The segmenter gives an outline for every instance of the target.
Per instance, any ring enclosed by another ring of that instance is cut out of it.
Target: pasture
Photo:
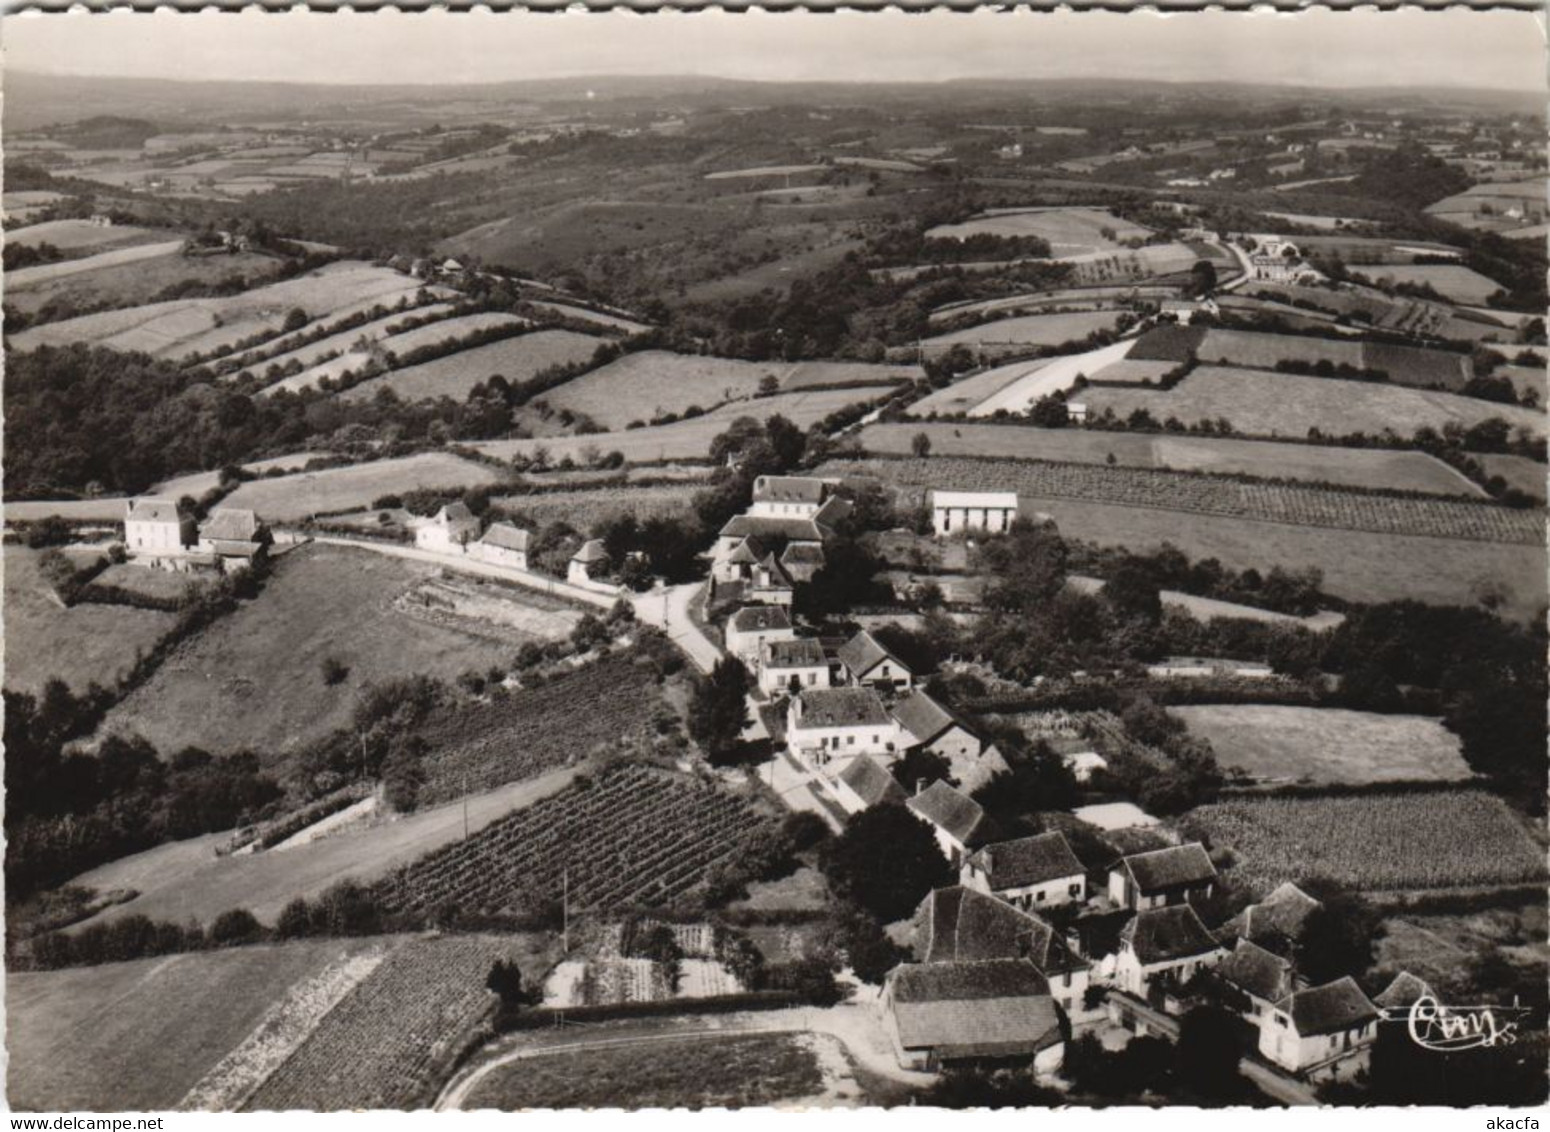
[[[704,486],[692,481],[687,483],[626,487],[604,487],[588,490],[569,490],[505,496],[492,499],[492,506],[519,519],[519,525],[528,526],[563,521],[582,533],[593,531],[604,521],[615,516],[630,515],[643,522],[650,518],[680,515],[689,510],[694,496]]]
[[[1355,783],[1428,780],[1443,781],[1467,779],[1473,775],[1460,754],[1460,739],[1434,719],[1407,715],[1386,715],[1348,710],[1261,705],[1200,705],[1171,708],[1170,712],[1185,723],[1193,736],[1209,741],[1223,769],[1239,768],[1251,779],[1262,782]]]
[[[603,329],[621,332],[626,335],[638,334],[651,329],[649,325],[620,315],[606,313],[579,305],[543,300],[529,300],[533,307],[565,318],[592,324]]]
[[[246,482],[224,500],[225,507],[251,509],[270,522],[297,521],[313,515],[339,513],[369,507],[377,497],[426,489],[455,491],[497,483],[500,477],[488,467],[442,452],[428,452],[415,455]]]
[[[541,330],[476,347],[381,375],[336,395],[341,401],[370,400],[382,389],[389,389],[406,402],[447,396],[461,401],[474,386],[498,374],[514,385],[528,380],[549,366],[578,364],[592,358],[601,340],[569,330]]]
[[[1326,363],[1385,371],[1396,385],[1461,389],[1474,373],[1468,355],[1384,343],[1214,329],[1207,331],[1195,352],[1202,363],[1271,370],[1284,361],[1307,363]]]
[[[363,342],[375,342],[389,335],[409,320],[448,314],[453,308],[451,303],[434,303],[424,306],[390,313],[378,319],[339,332],[270,357],[256,357],[257,351],[234,355],[232,360],[245,370],[257,374],[266,374],[274,367],[285,368],[293,364],[309,368],[322,363],[331,354],[344,354],[352,352]],[[262,349],[278,348],[288,343],[282,339],[272,344],[266,343]]]
[[[11,544],[3,548],[5,597],[4,682],[6,689],[38,694],[48,679],[57,677],[79,694],[93,681],[110,687],[130,670],[139,654],[150,649],[174,628],[176,614],[125,606],[84,603],[67,609],[59,602],[37,567],[42,552]],[[82,566],[97,554],[71,555]]]
[[[191,473],[175,477],[157,485],[151,490],[155,494],[177,499],[186,494],[196,498],[219,486],[220,471],[208,471]],[[304,468],[310,460],[328,458],[329,452],[306,451],[252,461],[242,466],[243,470],[259,477],[272,470],[295,471]]]
[[[109,712],[104,729],[122,734],[139,733],[166,752],[192,744],[220,753],[251,747],[271,765],[334,729],[347,725],[358,692],[372,682],[421,675],[447,679],[509,660],[510,647],[499,640],[415,616],[399,603],[438,571],[436,567],[353,548],[317,545],[301,547],[279,559],[262,593],[179,646],[152,678]],[[322,661],[331,656],[350,669],[343,683],[330,687],[321,676]]]
[[[505,1063],[482,1078],[466,1098],[463,1106],[471,1110],[500,1110],[588,1108],[733,1109],[816,1098],[825,1091],[825,1076],[815,1049],[820,1042],[835,1043],[832,1037],[808,1034],[731,1034],[676,1036],[669,1034],[624,1046],[574,1049],[546,1055],[540,1045],[521,1059]],[[860,1089],[850,1080],[845,1095],[859,1100]],[[843,1071],[846,1061],[837,1049],[831,1055]]]
[[[333,358],[323,361],[268,388],[263,392],[272,393],[282,389],[294,391],[315,386],[324,378],[337,379],[349,372],[355,372],[376,357],[391,365],[399,357],[413,350],[463,338],[471,334],[498,328],[512,328],[528,325],[527,320],[500,312],[479,312],[472,314],[439,319],[422,326],[399,330],[390,326],[387,333],[374,341],[353,342],[351,348]],[[399,325],[407,321],[407,316],[398,320]]]
[[[961,239],[978,235],[1009,237],[1034,236],[1046,239],[1054,257],[1114,250],[1126,239],[1143,239],[1151,234],[1149,229],[1121,220],[1106,209],[1075,207],[1053,207],[1014,211],[997,210],[994,214],[984,214],[960,223],[941,225],[927,231],[926,236],[933,239]]]
[[[543,394],[541,399],[555,410],[569,410],[595,420],[607,431],[621,431],[634,421],[644,422],[669,414],[681,414],[692,407],[709,409],[735,402],[749,402],[745,411],[759,412],[762,399],[754,399],[762,382],[772,378],[785,393],[820,386],[890,386],[913,380],[921,373],[917,367],[838,362],[753,362],[652,350],[628,354]]]
[[[1118,311],[1088,311],[1081,312],[1026,315],[999,319],[926,339],[924,346],[946,348],[961,343],[967,345],[1025,345],[1054,346],[1083,339],[1100,330],[1114,330],[1119,317]]]
[[[399,940],[347,939],[260,945],[44,972],[10,972],[6,979],[8,1071],[8,1099],[21,1111],[162,1111],[174,1109],[189,1091],[232,1050],[239,1046],[288,992],[349,956],[395,948]]]
[[[84,252],[89,254],[98,250],[134,242],[149,242],[164,241],[169,234],[131,225],[102,226],[85,219],[62,219],[11,229],[6,232],[7,241],[21,246],[36,247],[46,243],[63,252]]]
[[[1236,432],[1267,437],[1305,437],[1311,428],[1334,437],[1360,432],[1377,436],[1389,429],[1405,437],[1426,426],[1439,430],[1453,422],[1468,428],[1496,416],[1515,428],[1524,427],[1541,436],[1547,431],[1544,412],[1445,393],[1386,384],[1322,378],[1229,367],[1200,366],[1170,391],[1094,386],[1083,393],[1090,414],[1111,410],[1121,419],[1142,408],[1160,422],[1174,417],[1187,424],[1226,419]]]
[[[1480,454],[1473,457],[1480,462],[1488,476],[1501,476],[1509,486],[1542,501],[1546,498],[1547,469],[1545,464],[1524,457],[1498,454]]]
[[[1421,452],[1353,449],[1211,437],[1090,431],[1078,429],[1047,429],[991,424],[926,422],[920,424],[880,423],[865,426],[859,437],[866,452],[888,455],[909,455],[914,436],[927,435],[933,456],[1001,457],[1098,464],[1113,462],[1122,467],[1153,468],[1326,483],[1342,486],[1391,489],[1476,497],[1484,492],[1455,469]]]
[[[180,239],[158,243],[137,244],[105,250],[79,258],[40,264],[7,272],[7,282],[10,288],[17,291],[25,291],[30,288],[106,268],[119,267],[177,255],[182,245]]]
[[[158,357],[175,359],[211,352],[258,334],[278,334],[288,310],[300,308],[314,321],[360,303],[391,302],[418,292],[419,281],[391,270],[356,261],[340,261],[298,277],[223,297],[173,300],[70,318],[25,330],[12,337],[13,348],[25,350],[40,345],[64,345],[79,342],[125,350],[141,350]]]
[[[938,390],[906,407],[905,415],[923,418],[934,414],[951,415],[966,413],[1010,385],[1050,364],[1055,359],[1040,359],[1014,362],[988,369]]]
[[[968,411],[970,416],[989,417],[1002,410],[1012,413],[1026,412],[1043,397],[1066,392],[1074,386],[1078,378],[1099,374],[1104,368],[1123,359],[1136,342],[1131,339],[1126,339],[1077,354],[1054,357],[1035,371],[1028,371],[1024,377],[1004,386]]]
[[[36,280],[24,290],[16,290],[14,284],[6,289],[6,302],[25,313],[37,313],[50,304],[66,304],[77,309],[100,305],[118,308],[150,303],[166,288],[186,283],[214,284],[238,275],[257,286],[276,274],[281,262],[255,253],[239,253],[231,256],[191,257],[168,255],[111,265],[96,259],[89,269],[47,280]]]
[[[1353,263],[1347,266],[1350,273],[1384,285],[1408,284],[1428,286],[1446,298],[1465,303],[1482,304],[1493,294],[1502,289],[1499,283],[1461,264],[1390,265]]]
[[[1504,802],[1483,790],[1461,789],[1442,792],[1238,800],[1205,805],[1191,812],[1185,823],[1190,832],[1206,839],[1213,849],[1230,849],[1237,859],[1227,876],[1261,894],[1282,882],[1324,877],[1363,891],[1426,890],[1533,882],[1545,876],[1544,855]]]

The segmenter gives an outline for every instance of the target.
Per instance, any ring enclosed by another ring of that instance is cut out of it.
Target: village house
[[[995,959],[979,961],[899,965],[888,975],[880,1002],[884,1026],[901,1067],[932,1072],[951,1066],[980,1064],[1030,1066],[1039,1074],[1055,1073],[1064,1059],[1064,1042],[1059,1014],[1046,980],[1030,962],[1018,959]]]
[[[978,530],[988,533],[1000,533],[1009,530],[1018,515],[1018,498],[1015,492],[962,492],[933,490],[930,494],[934,533],[940,538],[957,532]]]
[[[750,516],[812,519],[828,497],[829,485],[824,480],[810,477],[764,475],[756,478],[752,488],[752,502],[745,514]]]
[[[1324,985],[1296,991],[1281,999],[1261,1021],[1259,1035],[1259,1052],[1273,1063],[1293,1073],[1308,1076],[1322,1076],[1333,1071],[1337,1063],[1364,1053],[1376,1039],[1379,1011],[1349,975]]]
[[[823,547],[819,544],[807,542],[792,542],[787,544],[779,559],[780,566],[793,583],[809,583],[826,562]]]
[[[1241,1001],[1235,1004],[1240,1015],[1257,1027],[1269,1011],[1298,987],[1293,962],[1246,939],[1239,939],[1231,954],[1215,970],[1215,974],[1223,983],[1241,996]]]
[[[795,638],[795,631],[788,610],[781,605],[754,605],[743,607],[732,614],[725,625],[725,642],[728,653],[735,656],[751,670],[758,669],[764,643],[774,641],[788,641]]]
[[[812,638],[793,638],[767,641],[762,647],[758,667],[758,686],[764,694],[774,697],[811,688],[828,688],[830,684],[830,670],[828,660],[819,641]]]
[[[869,632],[862,630],[840,647],[837,654],[846,682],[854,686],[871,688],[892,693],[911,688],[913,677],[909,668],[875,639]]]
[[[1184,903],[1163,907],[1150,907],[1138,912],[1121,932],[1119,949],[1115,959],[1113,981],[1120,989],[1145,999],[1149,990],[1160,981],[1181,986],[1200,971],[1213,967],[1226,957],[1227,952],[1205,926],[1192,906]]]
[[[512,523],[503,521],[492,524],[478,541],[469,547],[470,555],[488,563],[524,571],[528,570],[528,553],[529,533]]]
[[[1258,903],[1248,905],[1221,928],[1223,938],[1238,938],[1251,941],[1278,954],[1289,954],[1301,940],[1308,917],[1323,905],[1290,882],[1284,882]]]
[[[145,497],[130,500],[126,506],[125,529],[125,549],[129,557],[144,564],[170,569],[186,569],[189,550],[196,542],[196,524],[193,517],[183,512],[175,501],[163,498]]]
[[[748,576],[746,596],[748,600],[760,604],[790,606],[794,599],[794,583],[772,553],[767,555],[753,566]]]
[[[1084,902],[1086,898],[1086,872],[1060,832],[1049,833],[990,844],[973,853],[966,861],[961,872],[961,882],[968,887],[993,895],[1023,909]]]
[[[798,545],[808,548],[800,552],[805,556],[816,554],[821,561],[823,540],[832,532],[813,518],[756,516],[744,514],[735,516],[724,524],[710,553],[713,579],[722,583],[748,580],[754,566],[779,548],[782,556]]]
[[[908,796],[904,789],[888,770],[875,757],[864,755],[851,761],[835,780],[835,797],[846,811],[853,814],[880,804],[905,805]]]
[[[1190,325],[1194,316],[1200,313],[1216,316],[1220,313],[1215,299],[1205,298],[1203,299],[1167,299],[1162,302],[1160,310],[1163,315],[1171,315],[1179,325]]]
[[[1118,905],[1140,910],[1184,903],[1195,898],[1210,897],[1218,877],[1216,871],[1202,845],[1194,843],[1125,856],[1109,874],[1109,897]]]
[[[445,554],[462,554],[470,543],[480,535],[480,523],[464,503],[460,501],[445,505],[431,518],[417,522],[414,527],[415,544],[418,549]]]
[[[593,539],[586,541],[569,561],[567,572],[567,582],[577,585],[587,585],[595,582],[596,576],[606,571],[609,563],[608,554],[601,539]]]
[[[1021,959],[1032,963],[1048,982],[1052,996],[1073,1022],[1100,1015],[1102,1010],[1088,1011],[1085,1005],[1091,966],[1072,951],[1057,931],[1043,919],[963,885],[933,890],[922,900],[911,919],[911,949],[921,963],[976,961],[995,959]]]
[[[266,553],[273,540],[269,531],[252,510],[228,508],[216,508],[199,528],[198,551],[202,554],[212,556],[216,564],[223,570],[250,566]]]
[[[1436,992],[1428,983],[1406,970],[1402,970],[1373,1001],[1385,1020],[1407,1021],[1413,1006],[1424,998],[1436,1002]]]
[[[852,759],[861,755],[882,755],[892,757],[898,748],[898,729],[875,692],[862,688],[816,688],[792,697],[787,712],[786,734],[789,750],[811,768],[821,771],[831,779],[842,773]]]
[[[993,824],[978,803],[946,782],[938,780],[908,799],[907,808],[932,828],[939,848],[950,864],[957,868],[971,852],[991,840],[995,833]]]
[[[974,759],[984,750],[984,742],[966,723],[922,690],[917,689],[892,706],[891,713],[903,730],[906,749],[921,749],[945,758],[951,762]]]

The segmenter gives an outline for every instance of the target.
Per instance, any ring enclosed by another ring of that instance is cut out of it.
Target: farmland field
[[[89,271],[33,283],[23,291],[8,287],[5,302],[30,315],[55,302],[82,308],[98,304],[121,308],[150,302],[166,288],[183,283],[213,284],[239,274],[256,287],[274,275],[281,261],[255,253],[240,253],[228,256],[192,257],[169,255],[114,265],[95,263]]]
[[[306,367],[318,366],[329,353],[347,354],[363,339],[369,342],[379,340],[410,320],[443,315],[454,309],[451,303],[433,303],[424,306],[392,311],[382,317],[271,356],[254,357],[262,351],[269,351],[290,345],[284,337],[255,350],[233,355],[231,360],[248,372],[264,376],[273,366],[282,369],[293,363]]]
[[[316,975],[344,957],[397,942],[355,939],[262,945],[46,972],[10,972],[6,980],[9,1103],[23,1111],[152,1111],[173,1109],[202,1076],[251,1032],[272,1004],[298,982]]]
[[[279,559],[262,594],[181,645],[152,678],[113,709],[104,724],[109,731],[142,734],[160,749],[171,751],[192,744],[220,753],[250,747],[270,764],[347,722],[358,690],[372,682],[420,674],[447,679],[509,659],[510,647],[491,639],[417,618],[395,607],[395,600],[436,574],[438,568],[362,550],[314,545],[300,548]],[[325,657],[335,657],[350,669],[346,682],[329,687],[319,674]]]
[[[782,393],[745,402],[734,402],[686,421],[622,431],[573,436],[479,442],[469,445],[483,454],[507,461],[517,455],[528,457],[541,448],[557,461],[567,456],[581,460],[587,451],[621,452],[629,462],[644,463],[706,459],[712,439],[739,417],[747,416],[762,420],[777,414],[784,416],[801,429],[809,428],[831,414],[854,405],[875,403],[889,396],[892,387],[874,386],[802,392]]]
[[[142,914],[156,920],[209,923],[233,906],[249,909],[261,922],[273,925],[286,903],[298,897],[313,898],[345,878],[370,883],[444,845],[463,838],[466,827],[471,833],[564,789],[578,772],[565,767],[522,781],[406,815],[387,814],[292,847],[249,854],[217,856],[216,849],[231,839],[225,832],[165,844],[106,864],[79,876],[73,882],[104,891],[133,888],[140,896],[101,912],[96,919],[107,922],[124,915]]]
[[[1546,496],[1547,468],[1545,464],[1524,457],[1496,454],[1479,454],[1474,457],[1482,464],[1487,476],[1500,476],[1511,486],[1534,498],[1544,500]]]
[[[7,272],[7,281],[11,289],[19,291],[107,268],[138,264],[145,261],[177,256],[182,244],[181,239],[151,244],[135,244],[103,250],[84,257],[40,264]]]
[[[487,702],[435,709],[422,732],[428,749],[422,764],[426,779],[418,793],[423,805],[454,799],[471,790],[482,791],[579,762],[596,748],[647,735],[655,713],[665,702],[650,670],[635,666],[628,655],[614,656],[554,678],[536,688],[497,693]]]
[[[423,489],[457,490],[496,483],[500,477],[488,467],[443,452],[428,452],[415,455],[246,482],[223,501],[226,507],[251,509],[270,522],[295,521],[314,515],[344,512],[369,506],[377,497]]]
[[[1351,263],[1347,269],[1351,274],[1390,284],[1407,283],[1429,286],[1447,298],[1467,303],[1484,303],[1489,296],[1503,288],[1497,282],[1461,264],[1392,265]]]
[[[1424,498],[1392,497],[1343,490],[1274,483],[1246,483],[1219,476],[1098,464],[992,460],[944,457],[829,463],[824,467],[847,474],[871,474],[908,489],[1007,490],[1038,497],[1063,497],[1189,513],[1225,515],[1266,522],[1539,546],[1543,541],[1543,519],[1535,513],[1479,502]]]
[[[620,431],[633,421],[646,421],[669,413],[680,414],[692,406],[708,409],[734,401],[753,399],[762,380],[773,376],[782,391],[790,392],[821,385],[888,386],[912,380],[919,375],[918,367],[836,362],[761,363],[652,350],[628,354],[543,394],[541,399],[556,410],[568,409],[596,420],[606,430]],[[758,399],[746,406],[746,411],[759,411]]]
[[[1142,408],[1161,421],[1174,416],[1186,424],[1226,418],[1236,431],[1253,435],[1303,437],[1314,427],[1330,437],[1360,432],[1376,436],[1388,429],[1405,436],[1424,426],[1439,429],[1453,421],[1467,428],[1496,416],[1541,435],[1547,430],[1545,412],[1498,404],[1452,394],[1385,384],[1331,379],[1228,367],[1200,366],[1169,391],[1094,387],[1083,393],[1090,414],[1112,409],[1121,419]]]
[[[247,1111],[286,1110],[409,1109],[429,1106],[453,1062],[497,1004],[495,995],[485,987],[485,980],[496,959],[515,959],[524,971],[544,965],[544,948],[527,937],[452,936],[417,939],[402,945],[325,1017],[310,1037],[256,1091],[244,1106]]]
[[[824,1090],[824,1076],[812,1047],[816,1036],[792,1034],[728,1034],[664,1039],[622,1047],[572,1050],[545,1056],[539,1046],[528,1056],[501,1066],[483,1078],[464,1101],[467,1109],[517,1110],[609,1107],[690,1109],[762,1106],[814,1096]]]
[[[375,377],[337,395],[341,401],[370,400],[380,389],[390,389],[405,401],[448,396],[461,401],[476,384],[498,374],[513,384],[526,381],[548,366],[577,364],[591,359],[601,340],[569,330],[542,330],[476,347]]]
[[[156,494],[176,499],[184,495],[198,497],[219,486],[220,474],[219,470],[191,473],[173,478],[156,485],[152,490]],[[318,451],[306,451],[257,460],[242,465],[242,469],[258,477],[271,470],[293,471],[303,468],[313,459],[329,457],[329,453]]]
[[[519,518],[519,525],[564,521],[582,533],[593,531],[605,518],[625,514],[632,515],[641,521],[654,517],[681,514],[687,511],[695,494],[703,487],[700,483],[684,483],[634,487],[605,487],[593,490],[561,491],[499,497],[492,500],[492,506]]]
[[[392,911],[423,912],[446,900],[471,913],[544,909],[561,896],[563,873],[567,879],[572,909],[614,909],[667,906],[694,891],[716,869],[740,857],[747,839],[760,833],[767,823],[743,798],[720,787],[638,764],[624,764],[611,769],[584,788],[578,785],[488,827],[474,837],[450,845],[389,876],[376,889],[383,906]]]
[[[293,391],[314,387],[324,378],[336,379],[348,372],[355,372],[379,353],[400,356],[413,350],[451,340],[458,340],[479,332],[501,328],[514,328],[527,325],[528,321],[515,315],[498,312],[478,312],[434,321],[424,326],[419,326],[389,334],[375,341],[366,349],[351,349],[333,358],[318,363],[267,388],[264,393],[273,393],[282,389]]]
[[[131,225],[102,226],[83,219],[63,219],[10,229],[6,233],[7,241],[21,246],[34,247],[47,243],[64,252],[92,252],[100,249],[132,242],[152,242],[165,239],[169,234]]]
[[[910,417],[924,417],[934,414],[951,414],[966,413],[1016,381],[1047,366],[1053,358],[1010,363],[992,368],[933,392],[924,398],[909,405],[904,412]]]
[[[1445,888],[1530,882],[1545,876],[1544,856],[1503,801],[1483,791],[1462,789],[1447,792],[1386,794],[1309,798],[1278,798],[1220,802],[1195,809],[1186,820],[1192,831],[1207,837],[1213,849],[1230,848],[1238,858],[1229,875],[1261,893],[1284,881],[1324,876],[1353,888],[1372,891]]]
[[[81,342],[125,350],[142,350],[155,356],[175,359],[228,346],[254,334],[278,332],[289,309],[300,308],[315,320],[362,302],[393,302],[418,290],[420,282],[394,271],[359,262],[341,261],[289,280],[268,284],[231,296],[170,301],[76,317],[22,331],[11,338],[13,349],[26,350],[41,345],[62,345]]]
[[[982,215],[961,223],[944,225],[927,230],[928,239],[961,239],[976,235],[990,235],[1006,237],[1037,236],[1049,241],[1052,257],[1113,250],[1121,246],[1118,241],[1149,236],[1149,229],[1121,220],[1105,209],[1072,207],[1068,208],[1043,208],[1012,212],[999,210],[993,215]],[[1113,236],[1103,234],[1106,228]]]
[[[1192,735],[1209,741],[1222,768],[1241,767],[1253,780],[1357,783],[1408,780],[1457,780],[1472,777],[1460,754],[1459,739],[1436,720],[1417,716],[1385,715],[1345,710],[1259,705],[1202,705],[1172,708],[1170,712],[1186,723]]]
[[[1116,311],[1091,311],[1071,313],[1036,314],[999,319],[926,339],[924,345],[928,347],[945,347],[960,343],[971,345],[979,344],[1056,345],[1082,339],[1099,330],[1113,330],[1120,314]]]
[[[1465,385],[1473,372],[1468,356],[1440,350],[1430,350],[1378,342],[1348,341],[1313,337],[1212,329],[1207,332],[1196,350],[1201,363],[1272,369],[1282,360],[1310,363],[1325,361],[1337,365],[1383,370],[1396,385],[1438,386],[1455,391]]]
[[[921,424],[883,423],[868,425],[859,435],[866,451],[887,455],[907,455],[914,437],[923,433],[930,439],[933,456],[1005,457],[1106,464],[1111,455],[1119,466],[1230,474],[1476,497],[1484,493],[1459,472],[1425,453],[1328,447],[1222,438],[1091,431],[1076,429],[1041,429],[1008,425],[930,422]]]
[[[3,551],[5,595],[4,678],[5,688],[37,694],[48,679],[58,676],[76,693],[84,692],[91,681],[110,687],[132,667],[138,654],[151,648],[174,628],[176,614],[121,606],[85,603],[69,608],[61,607],[37,567],[42,552],[8,544]],[[97,555],[73,556],[81,565]]]
[[[1542,548],[1317,528],[1305,528],[1220,516],[1192,514],[1057,498],[1028,495],[1019,497],[1023,512],[1050,515],[1066,538],[1150,553],[1170,543],[1195,560],[1214,557],[1233,569],[1320,569],[1324,578],[1323,590],[1350,601],[1379,602],[1410,599],[1434,604],[1473,605],[1487,592],[1504,596],[1503,615],[1524,619],[1536,616],[1546,600],[1546,556]]]

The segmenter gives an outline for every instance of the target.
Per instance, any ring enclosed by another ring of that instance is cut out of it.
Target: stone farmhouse
[[[913,676],[908,666],[879,643],[869,632],[861,630],[837,651],[837,658],[842,668],[845,682],[856,687],[869,687],[879,691],[893,693],[909,689],[913,682]]]
[[[1139,911],[1183,903],[1192,899],[1210,896],[1219,877],[1202,845],[1197,842],[1125,856],[1111,872],[1109,878],[1109,895],[1115,904]]]
[[[929,1072],[963,1063],[1033,1064],[1036,1073],[1055,1073],[1064,1059],[1064,1042],[1059,1014],[1045,978],[1029,963],[1019,959],[901,965],[888,975],[881,999],[884,1024],[901,1066]]]
[[[853,760],[835,779],[835,796],[847,813],[853,814],[876,805],[889,804],[904,805],[909,797],[903,787],[879,760],[866,754]]]
[[[487,529],[479,540],[468,547],[470,556],[493,565],[505,566],[522,571],[528,570],[528,557],[529,533],[509,522],[496,522]]]
[[[995,835],[994,826],[980,805],[965,794],[939,779],[909,799],[906,807],[917,817],[931,826],[939,848],[950,864],[958,868],[973,850],[989,842]]]
[[[1322,986],[1295,991],[1279,1001],[1262,1023],[1259,1034],[1259,1053],[1290,1072],[1316,1077],[1334,1072],[1336,1064],[1364,1052],[1375,1042],[1380,1013],[1349,975]]]
[[[1205,926],[1189,903],[1141,909],[1122,929],[1119,950],[1114,962],[1113,981],[1121,989],[1144,999],[1156,980],[1165,980],[1169,985],[1181,986],[1200,971],[1213,967],[1226,958],[1227,951]]]
[[[1215,974],[1224,984],[1238,992],[1242,997],[1238,1013],[1257,1028],[1277,1003],[1284,999],[1299,987],[1292,961],[1245,939],[1240,939],[1229,956],[1216,968]]]
[[[754,605],[744,607],[733,613],[726,623],[724,635],[727,651],[752,670],[757,670],[764,645],[769,642],[794,640],[795,632],[788,610],[781,605]]]
[[[1085,902],[1087,895],[1086,871],[1060,832],[1049,833],[990,844],[973,853],[964,863],[960,880],[965,886],[996,897],[1024,910]]]
[[[1018,516],[1018,498],[1015,492],[961,492],[933,490],[930,495],[933,529],[938,538],[962,531],[980,531],[993,534],[1008,531]]]
[[[197,549],[200,554],[210,557],[221,570],[248,567],[265,554],[272,543],[272,537],[267,527],[251,509],[216,508],[199,528]]]
[[[570,584],[583,586],[596,585],[595,576],[605,571],[609,564],[608,554],[601,539],[593,539],[585,542],[572,557],[569,562],[567,572],[567,580]]]
[[[824,565],[823,542],[833,535],[834,525],[850,513],[851,503],[834,493],[831,482],[813,477],[762,476],[755,479],[750,507],[724,524],[710,553],[712,583],[724,584],[750,581],[754,567],[773,557],[789,582],[808,582]]]
[[[787,711],[786,730],[788,747],[794,755],[812,769],[832,780],[842,773],[854,758],[864,755],[892,756],[899,750],[900,734],[898,727],[875,692],[864,688],[815,688],[791,697]]]
[[[445,554],[462,554],[469,544],[479,537],[481,524],[466,505],[459,501],[445,505],[432,518],[413,522],[415,544],[418,549]]]
[[[922,749],[947,759],[950,763],[971,760],[981,755],[985,748],[984,742],[968,724],[922,690],[916,690],[893,706],[892,713],[908,736],[908,749]]]
[[[125,525],[125,549],[130,558],[146,565],[167,569],[185,570],[190,568],[188,551],[195,543],[197,534],[195,519],[181,510],[175,501],[163,498],[132,498],[126,506]]]

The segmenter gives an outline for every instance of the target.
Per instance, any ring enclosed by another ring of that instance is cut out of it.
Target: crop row
[[[558,901],[567,888],[572,907],[601,909],[664,905],[702,883],[713,869],[739,855],[746,840],[765,824],[744,800],[722,790],[634,764],[617,768],[595,783],[574,786],[492,825],[466,841],[451,844],[393,874],[378,885],[381,900],[389,911],[425,911],[447,902],[467,912],[493,913],[535,910]]]
[[[822,468],[824,474],[875,475],[901,486],[956,490],[1013,490],[1030,497],[1072,498],[1113,505],[1217,515],[1283,524],[1500,543],[1541,544],[1544,538],[1543,519],[1539,512],[1513,509],[1482,502],[1388,496],[1305,486],[1243,482],[1230,478],[1181,471],[1038,461],[987,461],[962,458],[931,458],[904,460],[831,462]]]
[[[325,1016],[313,1034],[255,1091],[245,1106],[249,1111],[288,1110],[405,1109],[426,1104],[437,1079],[493,1005],[494,997],[485,987],[490,966],[508,950],[498,939],[473,937],[416,940],[400,947]]]
[[[1263,799],[1217,803],[1194,810],[1188,819],[1193,831],[1209,840],[1213,847],[1230,849],[1237,859],[1232,875],[1261,891],[1283,881],[1322,876],[1364,890],[1424,889],[1520,883],[1544,877],[1544,857],[1502,801],[1479,790]]]

